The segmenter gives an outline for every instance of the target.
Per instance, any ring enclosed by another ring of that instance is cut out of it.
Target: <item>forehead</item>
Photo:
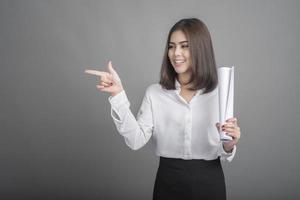
[[[183,41],[187,41],[187,39],[185,35],[181,30],[176,30],[178,31],[174,31],[171,35],[170,40],[169,42],[178,43]]]

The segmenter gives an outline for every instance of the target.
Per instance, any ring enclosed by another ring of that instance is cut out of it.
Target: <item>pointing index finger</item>
[[[102,76],[109,75],[107,74],[109,73],[100,71],[94,70],[85,70],[85,73],[93,75],[100,76],[100,77]]]

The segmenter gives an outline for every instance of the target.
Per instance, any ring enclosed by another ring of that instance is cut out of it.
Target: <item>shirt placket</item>
[[[188,111],[185,117],[185,123],[184,140],[184,155],[183,155],[185,159],[190,159],[192,155],[191,154],[191,145],[192,137],[191,139],[192,131],[192,111],[190,106],[188,104]]]
[[[180,95],[180,89],[181,91],[180,85],[178,81],[175,82],[176,88],[175,92],[176,94],[176,95],[183,105],[187,107],[188,109],[188,110],[185,117],[185,127],[184,132],[183,151],[183,158],[186,159],[191,159],[192,157],[192,153],[191,149],[192,143],[191,145],[192,140],[191,135],[192,137],[192,103],[197,96],[201,91],[202,90],[198,90],[189,103]]]

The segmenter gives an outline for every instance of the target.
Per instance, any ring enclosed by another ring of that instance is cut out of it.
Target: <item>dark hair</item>
[[[211,39],[210,34],[205,24],[200,20],[196,18],[190,18],[186,19],[183,19],[177,22],[170,30],[168,36],[163,59],[160,75],[160,79],[159,84],[164,88],[168,90],[175,89],[175,79],[178,75],[172,66],[168,56],[168,47],[170,39],[172,33],[179,30],[183,32],[187,38],[191,57],[191,69],[192,73],[191,78],[188,83],[192,83],[189,89],[192,90],[204,89],[203,93],[207,93],[213,91],[216,87],[218,83],[217,69],[214,54],[213,47]]]

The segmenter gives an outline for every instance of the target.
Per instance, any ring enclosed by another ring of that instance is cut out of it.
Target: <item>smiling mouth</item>
[[[174,63],[175,68],[176,67],[180,67],[181,65],[185,63],[185,61],[183,60],[178,61],[180,60],[175,60],[177,61],[173,61]]]
[[[185,62],[184,60],[174,60],[174,63],[177,64],[181,64]]]

